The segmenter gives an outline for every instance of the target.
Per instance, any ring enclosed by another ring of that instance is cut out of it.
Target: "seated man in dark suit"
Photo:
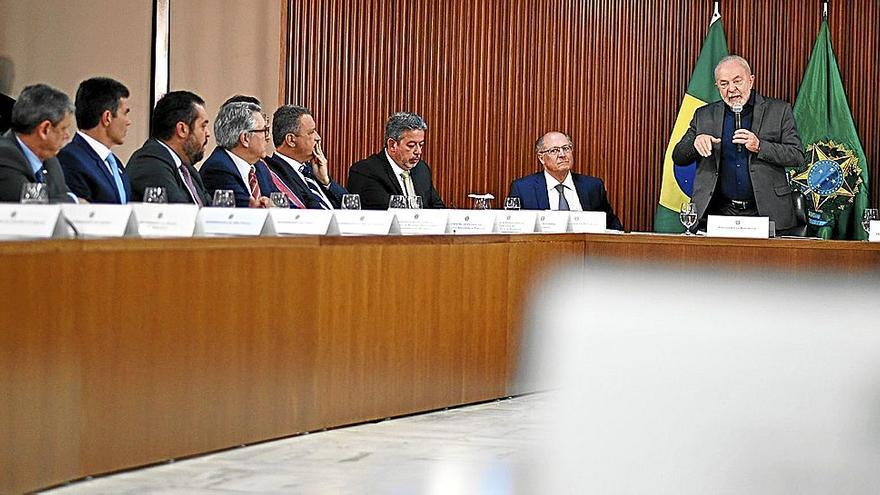
[[[534,145],[537,158],[544,170],[515,180],[511,183],[510,197],[520,197],[522,209],[545,210],[606,211],[606,225],[608,229],[623,230],[622,225],[609,203],[603,182],[595,177],[573,173],[573,145],[569,136],[561,132],[553,131],[541,136]]]
[[[269,140],[270,130],[259,105],[245,102],[232,102],[221,107],[214,125],[214,133],[218,146],[204,163],[200,172],[208,191],[212,193],[217,190],[233,190],[237,207],[267,207],[271,205],[268,196],[273,192],[279,192],[272,180],[270,172],[262,160],[266,152],[266,145]]]
[[[73,116],[74,108],[67,95],[44,84],[37,84],[24,88],[12,109],[11,128],[0,139],[0,202],[20,202],[22,186],[27,183],[46,183],[50,202],[76,202],[78,198],[69,191],[60,165],[56,157],[59,151],[70,139],[73,129]]]
[[[192,203],[202,206],[210,206],[210,200],[201,178],[194,165],[201,160],[210,134],[207,115],[202,98],[188,91],[176,91],[165,94],[157,103],[152,114],[151,137],[132,155],[126,168],[132,186],[133,200],[142,201],[146,187],[165,187],[168,203]]]
[[[431,171],[427,163],[421,159],[427,125],[423,119],[415,113],[399,112],[391,116],[385,126],[385,146],[383,150],[350,166],[348,178],[348,186],[349,192],[360,194],[362,206],[366,209],[387,209],[391,195],[421,196],[423,208],[446,208],[433,184]]]
[[[273,138],[276,150],[275,154],[266,160],[270,169],[278,175],[292,191],[302,199],[308,209],[331,209],[340,208],[342,196],[348,192],[341,186],[330,178],[326,158],[321,147],[321,138],[317,131],[316,123],[310,111],[303,106],[285,105],[278,108],[273,115]]]
[[[110,151],[113,146],[123,144],[131,121],[129,115],[130,109],[128,101],[129,91],[122,83],[108,78],[93,78],[82,82],[78,89],[75,102],[78,131],[71,142],[57,154],[68,186],[75,195],[92,203],[126,204],[131,197],[131,186],[118,158]]]

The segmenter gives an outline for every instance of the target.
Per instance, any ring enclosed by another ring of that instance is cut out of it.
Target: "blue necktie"
[[[119,171],[118,165],[113,154],[112,153],[108,155],[106,160],[110,167],[119,195],[120,200],[120,204],[127,204],[127,199],[124,186]]]
[[[34,174],[35,178],[36,183],[44,183],[45,181],[44,175],[43,170],[44,172],[44,167],[39,168]]]
[[[311,170],[307,165],[301,165],[300,172],[302,173],[308,187],[320,202],[322,209],[332,209],[332,205],[327,204],[322,194],[319,186],[317,182],[313,177]]]
[[[559,194],[558,211],[569,211],[570,207],[564,194],[565,188],[566,186],[562,184],[559,184],[555,187]]]

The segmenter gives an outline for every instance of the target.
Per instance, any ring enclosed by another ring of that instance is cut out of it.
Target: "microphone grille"
[[[733,112],[737,114],[741,113],[743,109],[743,105],[733,105],[731,108]]]

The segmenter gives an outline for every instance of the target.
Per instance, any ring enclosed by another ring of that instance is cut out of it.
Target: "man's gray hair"
[[[427,131],[428,127],[426,123],[422,117],[412,112],[401,111],[397,112],[390,116],[385,126],[385,131],[384,140],[387,144],[387,139],[392,139],[399,142],[404,132],[408,131],[419,130]]]
[[[286,135],[292,133],[299,136],[301,124],[301,118],[305,115],[312,115],[311,111],[307,108],[303,106],[293,105],[283,105],[276,110],[273,116],[272,129],[274,146],[278,147],[284,142]]]
[[[11,129],[20,134],[30,134],[41,123],[47,120],[53,125],[57,125],[66,118],[68,114],[75,112],[75,108],[70,99],[66,94],[45,84],[35,84],[24,88],[14,104],[11,115]]]
[[[214,132],[217,143],[222,149],[230,150],[234,148],[238,145],[240,134],[256,130],[256,123],[255,114],[262,113],[261,107],[255,104],[246,102],[236,102],[227,104],[220,109],[214,124]]]
[[[568,133],[566,133],[559,131],[550,131],[539,137],[535,143],[535,153],[537,154],[543,151],[544,143],[545,138],[550,134],[555,133],[559,133],[564,135],[568,140],[569,144],[573,144],[571,137]]]
[[[713,75],[716,82],[718,78],[718,73],[719,67],[723,64],[730,62],[736,63],[746,70],[749,75],[753,75],[750,66],[746,60],[742,57],[737,55],[729,55],[722,58],[715,67]]]

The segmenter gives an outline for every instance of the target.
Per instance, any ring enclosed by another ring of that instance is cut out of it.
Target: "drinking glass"
[[[408,204],[406,196],[400,195],[391,195],[389,200],[389,204],[388,209],[404,209],[408,208]]]
[[[486,210],[490,209],[490,200],[487,198],[473,198],[473,209],[478,210]]]
[[[355,210],[361,210],[360,198],[359,194],[344,194],[342,197],[342,201],[341,205],[342,209]]]
[[[224,207],[228,208],[235,207],[235,199],[233,190],[225,189],[226,190],[221,190],[217,189],[214,193],[212,204],[212,206],[217,207]]]
[[[873,220],[878,220],[878,210],[874,208],[866,208],[863,213],[862,222],[862,226],[866,233],[870,234],[870,222]]]
[[[289,200],[286,194],[282,192],[272,192],[270,195],[270,202],[272,207],[281,208],[289,208],[290,206]]]
[[[408,204],[409,208],[414,209],[421,209],[422,207],[422,200],[421,196],[410,196],[406,199],[408,199]]]
[[[48,189],[46,183],[26,183],[22,185],[20,199],[21,204],[46,204],[49,202]]]
[[[145,203],[167,203],[168,199],[166,189],[163,187],[155,186],[153,187],[146,187],[145,189],[143,201]]]
[[[697,221],[697,215],[695,205],[690,202],[681,203],[680,212],[680,220],[686,230],[684,235],[692,235],[691,228]]]
[[[521,199],[518,197],[506,197],[504,203],[504,210],[521,210]]]

